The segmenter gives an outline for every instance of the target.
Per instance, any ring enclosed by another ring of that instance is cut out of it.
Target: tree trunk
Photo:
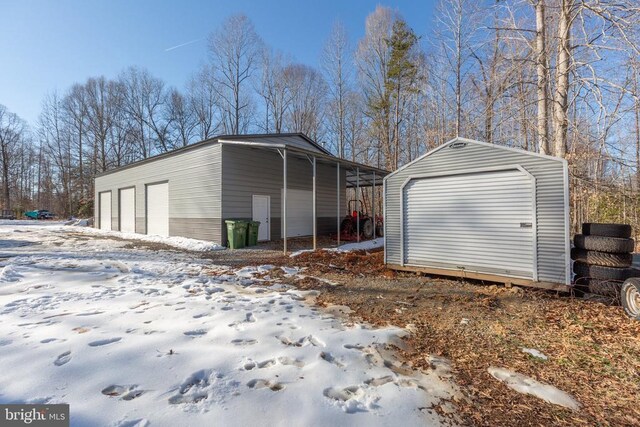
[[[636,191],[640,193],[640,101],[639,97],[640,95],[638,85],[639,72],[638,68],[640,64],[634,61],[633,68],[633,85],[634,107],[635,130],[636,166]]]
[[[558,28],[558,55],[556,68],[556,85],[554,101],[554,119],[553,123],[554,133],[554,141],[555,155],[562,158],[566,158],[567,144],[568,114],[568,97],[570,65],[570,48],[571,12],[574,0],[561,0],[559,21]]]
[[[536,58],[537,80],[537,122],[538,146],[540,154],[550,154],[548,126],[548,108],[547,104],[548,96],[548,64],[546,46],[545,21],[545,0],[538,0],[535,5],[536,17]]]
[[[11,210],[10,190],[9,177],[9,162],[7,148],[4,144],[2,147],[2,158],[3,162],[2,169],[3,189],[4,203],[4,209]]]

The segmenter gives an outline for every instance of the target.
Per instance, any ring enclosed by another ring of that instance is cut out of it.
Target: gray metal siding
[[[534,183],[529,175],[517,169],[509,169],[411,180],[404,188],[403,194],[404,226],[404,259],[406,265],[427,266],[451,269],[462,269],[530,279],[534,279],[534,234],[532,228],[522,227],[522,223],[533,224]]]
[[[283,186],[283,159],[277,151],[228,145],[222,145],[222,158],[224,179],[222,183],[222,219],[252,219],[252,195],[268,195],[271,199],[271,239],[278,240],[281,235],[281,190]],[[336,174],[336,165],[317,161],[317,202],[318,234],[335,233],[337,227]],[[312,191],[312,165],[306,157],[298,157],[288,152],[288,162],[287,185],[291,189]],[[345,173],[341,169],[341,215],[345,214]],[[226,230],[223,230],[222,242],[226,241]]]
[[[169,232],[171,236],[183,236],[221,243],[221,146],[216,144],[178,153],[136,166],[98,177],[95,181],[95,190],[96,198],[99,192],[111,190],[113,194],[118,194],[118,189],[136,185],[136,233],[146,233],[145,208],[145,184],[164,181],[169,181]],[[112,219],[113,229],[118,231],[118,197],[112,197]],[[96,205],[96,219],[98,214]]]
[[[536,219],[538,280],[559,283],[567,283],[568,256],[566,246],[567,227],[565,191],[566,187],[566,163],[552,159],[487,145],[470,142],[464,147],[459,149],[452,149],[447,146],[420,159],[391,175],[385,180],[385,225],[386,239],[385,254],[387,263],[402,264],[401,253],[401,187],[409,177],[432,174],[449,174],[481,168],[501,167],[507,165],[519,165],[536,178],[536,196],[537,214]]]

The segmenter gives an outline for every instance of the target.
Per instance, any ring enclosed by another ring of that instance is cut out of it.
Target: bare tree
[[[549,63],[547,54],[546,39],[546,25],[545,0],[534,0],[533,3],[535,8],[536,22],[536,37],[535,50],[537,81],[537,123],[538,145],[539,152],[543,154],[551,154],[549,143],[549,131],[548,108],[547,102],[549,97],[548,93],[549,85],[548,79],[549,73]]]
[[[2,188],[4,209],[11,209],[11,185],[10,174],[13,166],[17,159],[16,153],[21,141],[24,137],[26,125],[16,114],[9,111],[5,106],[0,104],[0,159],[2,171]]]
[[[265,49],[263,53],[261,78],[258,92],[264,101],[265,109],[265,121],[263,129],[266,133],[273,132],[278,133],[283,132],[285,116],[290,107],[292,94],[289,79],[286,72],[288,64],[281,53],[275,52],[275,53]]]
[[[142,158],[146,158],[157,152],[167,152],[170,148],[169,134],[168,130],[171,124],[171,119],[162,113],[167,103],[167,94],[165,90],[163,81],[151,75],[147,70],[134,67],[130,67],[119,76],[119,83],[123,96],[123,105],[127,112],[136,122]]]
[[[391,109],[391,94],[389,90],[389,81],[388,68],[391,52],[387,40],[391,37],[393,23],[396,18],[391,9],[379,6],[366,18],[364,38],[359,41],[355,56],[361,90],[366,104],[366,113],[370,120],[370,134],[375,140],[378,154],[384,156],[384,163],[389,169],[393,168]]]
[[[351,50],[346,29],[341,22],[336,22],[329,38],[325,44],[321,60],[322,66],[328,85],[328,91],[329,97],[328,102],[327,117],[332,136],[337,139],[337,148],[336,152],[339,157],[345,158],[347,99],[352,89],[352,81]]]
[[[216,80],[213,67],[209,65],[205,65],[189,80],[187,96],[189,101],[189,106],[192,111],[195,118],[198,132],[198,139],[205,140],[214,136],[221,126],[221,105],[220,86]]]
[[[169,143],[168,148],[173,149],[186,146],[190,144],[193,138],[197,124],[193,110],[189,108],[188,102],[182,94],[176,88],[169,91],[168,100],[165,113],[167,117],[165,120],[169,125]]]
[[[256,32],[254,26],[247,16],[240,14],[228,18],[223,24],[220,29],[212,34],[209,39],[209,51],[217,80],[221,86],[220,94],[224,102],[226,131],[233,134],[246,132],[251,119],[250,115],[252,98],[249,93],[246,93],[250,78],[257,68],[262,47],[262,41]]]
[[[444,55],[453,75],[453,80],[452,84],[455,101],[455,135],[461,135],[463,111],[463,84],[467,72],[466,67],[470,57],[470,46],[477,27],[477,21],[476,17],[478,5],[476,1],[468,0],[442,0],[438,7],[438,22],[440,27],[438,37]]]
[[[285,116],[285,127],[288,131],[305,133],[313,139],[322,143],[323,136],[324,108],[324,95],[326,91],[326,84],[321,74],[314,69],[308,66],[300,64],[294,64],[287,67],[284,71],[291,93],[291,101],[290,106]]]

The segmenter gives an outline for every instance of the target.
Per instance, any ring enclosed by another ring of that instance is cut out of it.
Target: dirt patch
[[[428,355],[444,356],[451,361],[455,379],[469,400],[455,403],[467,424],[483,426],[508,425],[640,425],[640,408],[637,403],[640,395],[640,323],[626,318],[619,307],[532,289],[512,288],[393,272],[384,267],[381,252],[340,253],[319,251],[300,255],[290,265],[304,266],[307,278],[294,284],[300,288],[321,290],[316,302],[322,305],[342,305],[350,307],[352,318],[378,325],[390,324],[412,330],[412,336],[400,353],[413,367],[430,370]],[[537,398],[515,392],[493,378],[488,372],[490,366],[504,367],[557,387],[573,395],[582,405],[582,409],[574,411],[547,403]],[[536,349],[549,357],[546,361],[524,352],[523,348]]]

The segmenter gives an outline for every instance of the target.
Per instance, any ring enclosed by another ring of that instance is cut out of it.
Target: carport
[[[288,225],[288,213],[291,207],[289,203],[288,168],[291,158],[307,160],[311,173],[312,195],[312,207],[311,211],[312,223],[313,250],[317,250],[318,222],[318,178],[317,171],[320,164],[335,166],[336,170],[336,189],[335,193],[336,209],[336,237],[338,245],[340,244],[340,232],[341,222],[345,215],[342,204],[347,202],[340,199],[343,188],[355,190],[356,207],[361,201],[361,189],[371,188],[371,215],[374,219],[381,212],[376,212],[376,188],[382,187],[384,177],[388,176],[388,171],[378,168],[335,157],[325,150],[323,152],[313,151],[287,144],[268,143],[237,139],[219,139],[218,143],[224,147],[226,145],[247,147],[258,150],[273,151],[277,152],[282,160],[282,181],[283,185],[282,198],[283,253],[287,254]],[[360,242],[360,220],[358,211],[356,220],[357,228],[357,241]],[[376,228],[374,223],[373,232],[373,238],[376,238]]]

